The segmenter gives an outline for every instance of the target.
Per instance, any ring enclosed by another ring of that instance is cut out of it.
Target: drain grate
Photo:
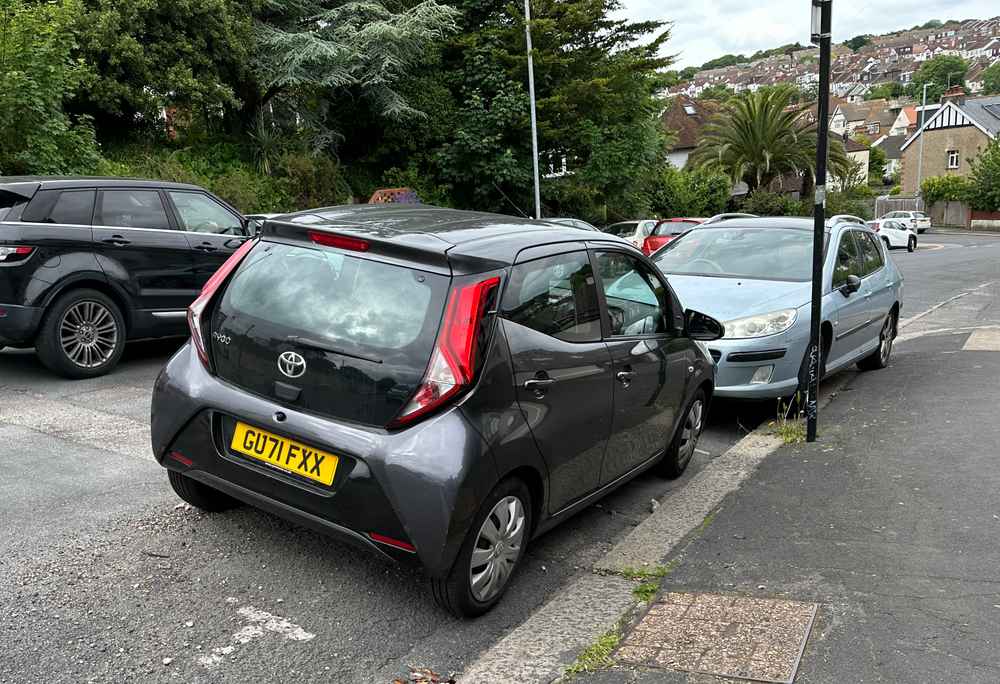
[[[617,652],[617,658],[625,663],[773,683],[789,684],[793,682],[818,607],[816,603],[701,593],[667,593],[653,605],[636,627],[626,638]]]

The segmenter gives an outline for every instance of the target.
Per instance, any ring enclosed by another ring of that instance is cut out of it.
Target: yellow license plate
[[[338,462],[338,457],[238,421],[230,446],[234,451],[264,462],[283,470],[330,486],[334,478]]]

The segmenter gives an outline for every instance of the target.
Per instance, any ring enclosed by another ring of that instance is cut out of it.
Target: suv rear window
[[[696,221],[662,221],[657,226],[651,235],[658,236],[674,236],[688,231],[700,224]]]

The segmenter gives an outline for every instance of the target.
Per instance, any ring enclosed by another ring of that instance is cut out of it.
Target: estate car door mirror
[[[840,291],[846,298],[860,289],[862,282],[860,277],[852,274],[847,276],[847,282],[839,288]]]
[[[706,341],[716,340],[722,338],[724,334],[724,326],[720,322],[713,318],[697,311],[687,310],[685,313],[685,325],[688,337],[693,340]]]

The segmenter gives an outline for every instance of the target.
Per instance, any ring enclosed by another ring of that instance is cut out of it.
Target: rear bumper
[[[152,402],[151,433],[154,456],[160,464],[226,492],[236,498],[303,525],[365,547],[398,561],[419,562],[431,576],[444,576],[449,571],[481,502],[497,482],[496,466],[486,444],[457,409],[446,411],[404,430],[393,432],[325,419],[241,390],[206,372],[188,342],[168,363],[155,383]],[[337,455],[340,460],[332,486],[324,487],[236,454],[228,448],[231,425],[236,419]],[[417,551],[411,552],[371,540],[372,533],[411,543]],[[166,454],[177,451],[194,463],[188,467]],[[284,413],[284,421],[277,421],[276,412]]]
[[[0,303],[0,311],[5,312],[0,314],[0,344],[9,345],[20,345],[32,343],[41,321],[44,309],[37,307],[29,307],[4,304]]]

